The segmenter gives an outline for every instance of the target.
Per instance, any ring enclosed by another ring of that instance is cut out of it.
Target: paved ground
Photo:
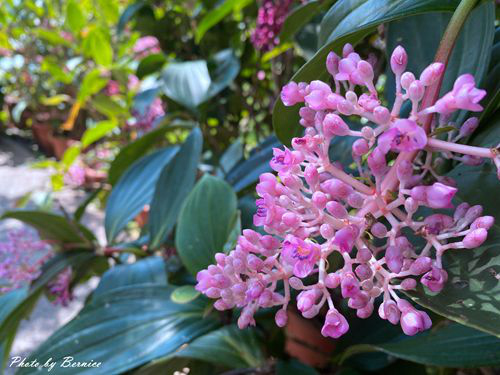
[[[0,135],[0,214],[14,207],[16,201],[27,193],[32,192],[32,199],[43,199],[50,190],[50,173],[45,170],[32,169],[29,165],[34,161],[34,154],[27,145],[13,141]],[[82,307],[84,299],[97,284],[98,279],[92,279],[87,283],[76,288],[74,301],[68,307],[54,306],[44,296],[39,302],[28,320],[22,322],[12,348],[12,355],[26,356],[58,328],[66,323],[74,317]],[[104,236],[102,223],[104,215],[96,208],[91,206],[83,220],[84,224],[91,228],[102,242]],[[57,193],[56,198],[65,208],[68,212],[72,212],[84,197],[84,193],[67,189]],[[12,220],[0,221],[0,238],[8,229],[21,226],[19,222]],[[8,370],[6,374],[12,374]]]

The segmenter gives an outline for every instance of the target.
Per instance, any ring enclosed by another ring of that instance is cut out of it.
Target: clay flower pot
[[[333,340],[323,337],[320,332],[320,327],[317,327],[312,320],[305,319],[295,311],[288,311],[288,322],[285,328],[286,336],[285,349],[288,354],[293,357],[308,365],[321,368],[327,365],[331,358],[331,354],[335,348],[335,343]]]
[[[48,154],[52,155],[53,153],[51,138],[53,137],[53,130],[51,126],[46,124],[33,124],[31,128],[34,138],[37,143],[42,149],[44,151]]]

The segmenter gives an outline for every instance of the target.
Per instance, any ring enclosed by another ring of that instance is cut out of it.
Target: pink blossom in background
[[[161,50],[159,42],[157,38],[153,36],[146,36],[138,39],[133,47],[133,51],[136,56],[141,59],[151,54],[161,53]]]
[[[128,79],[127,85],[127,89],[131,91],[136,91],[138,90],[140,86],[140,82],[139,78],[135,75],[133,74],[129,74]]]
[[[149,107],[144,114],[135,114],[136,122],[130,125],[133,127],[144,132],[150,131],[153,127],[156,120],[165,114],[162,101],[160,98],[155,98],[151,105]]]
[[[82,186],[85,182],[85,167],[81,165],[79,164],[81,163],[74,163],[74,164],[70,166],[68,170],[64,176],[64,180],[65,184],[75,186]]]
[[[0,292],[5,293],[24,286],[28,284],[40,275],[42,265],[54,255],[46,242],[41,240],[31,231],[24,229],[19,230],[11,230],[6,233],[6,237],[0,241]]]
[[[116,95],[120,93],[120,86],[118,82],[114,80],[109,80],[107,85],[105,88],[105,94],[109,96],[111,96]]]
[[[278,36],[281,30],[283,24],[291,6],[293,0],[263,0],[261,3],[258,11],[256,27],[251,36],[251,41],[256,49],[265,52],[270,50],[280,42]]]
[[[483,216],[483,207],[462,202],[454,208],[453,200],[458,191],[455,181],[439,174],[433,163],[436,155],[474,165],[490,159],[500,169],[500,155],[493,149],[474,147],[458,142],[473,132],[479,121],[469,118],[460,128],[437,137],[440,128],[449,128],[449,114],[456,110],[480,111],[485,91],[476,88],[473,77],[467,74],[458,77],[452,90],[430,107],[422,108],[422,100],[428,89],[444,72],[443,64],[435,63],[426,68],[419,79],[407,70],[408,56],[403,47],[397,46],[389,60],[396,81],[396,98],[391,110],[383,105],[375,88],[372,64],[363,59],[347,44],[340,57],[331,51],[325,64],[334,84],[320,81],[288,83],[281,91],[281,100],[285,106],[302,105],[298,113],[305,135],[293,139],[290,148],[274,149],[270,166],[277,174],[263,173],[256,187],[257,196],[254,225],[262,228],[262,233],[248,229],[244,230],[233,251],[215,254],[215,263],[198,273],[196,289],[216,301],[214,307],[219,310],[242,308],[237,324],[241,328],[256,324],[254,317],[259,308],[278,307],[274,320],[279,327],[286,326],[288,319],[287,311],[294,291],[298,293],[295,306],[306,319],[316,317],[325,306],[327,310],[321,334],[336,339],[347,332],[349,324],[339,311],[336,297],[339,293],[359,318],[368,318],[375,310],[381,318],[399,326],[406,335],[414,335],[430,328],[432,323],[428,315],[403,298],[402,291],[416,289],[418,282],[435,294],[447,286],[448,275],[443,264],[443,253],[451,250],[472,251],[483,244],[494,221],[492,216]],[[332,139],[346,136],[357,139],[352,143],[352,161],[345,165],[331,159],[329,152]],[[265,1],[259,13],[258,25],[273,26],[278,4]],[[264,32],[262,27],[253,37],[260,47],[268,46],[275,34]],[[423,247],[414,246],[407,237],[409,232],[426,240]],[[401,109],[405,101],[412,105],[410,115],[401,119]],[[343,260],[339,266],[330,265],[329,256],[335,252]],[[425,130],[426,118],[431,112],[439,117]],[[362,125],[353,125],[346,117],[363,117]],[[418,207],[429,207],[431,212],[422,218]],[[434,213],[431,209],[449,209],[448,213]],[[382,302],[377,309],[374,301],[380,297]]]

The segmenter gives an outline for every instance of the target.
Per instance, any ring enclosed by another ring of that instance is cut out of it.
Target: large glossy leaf
[[[194,110],[197,106],[213,97],[229,85],[239,72],[240,65],[232,50],[223,50],[214,55],[209,61],[203,60],[170,63],[163,72],[163,88],[164,92],[168,97],[190,109]]]
[[[500,284],[497,279],[500,272],[500,219],[498,209],[498,193],[500,186],[495,167],[490,161],[478,167],[459,165],[448,174],[457,181],[458,191],[455,204],[464,201],[472,205],[479,204],[483,206],[483,215],[493,215],[496,220],[495,224],[488,232],[488,239],[480,248],[466,250],[449,250],[444,254],[445,267],[449,275],[447,283],[442,291],[435,296],[422,288],[412,296],[416,302],[438,313],[458,322],[484,331],[500,337]],[[476,137],[472,140],[472,144],[485,147],[497,146],[500,135],[499,116],[488,124],[481,124]]]
[[[333,0],[325,1],[312,0],[304,3],[292,10],[285,20],[282,28],[279,35],[280,43],[283,43],[291,38],[315,16],[320,12],[327,8]]]
[[[257,331],[253,329],[240,330],[237,326],[232,325],[220,328],[198,338],[176,353],[175,357],[185,357],[200,360],[218,365],[226,366],[230,368],[240,368],[257,367],[261,365],[265,359],[261,349],[261,343],[259,339]]]
[[[206,174],[202,179],[198,182],[186,200],[179,217],[176,232],[176,245],[178,253],[184,265],[193,275],[213,262],[215,253],[224,251],[224,246],[228,241],[238,217],[237,212],[237,197],[229,184],[215,177]]]
[[[126,225],[131,220],[143,209],[145,205],[150,203],[154,193],[157,180],[162,170],[175,156],[179,148],[176,146],[162,149],[144,157],[134,163],[121,177],[109,196],[106,207],[105,228],[108,241],[112,242],[116,236]]]
[[[153,146],[163,139],[165,133],[169,130],[171,124],[166,117],[164,124],[159,126],[155,129],[123,147],[111,164],[108,174],[108,182],[113,185],[117,182],[120,177],[130,165],[150,151]]]
[[[327,55],[332,50],[340,54],[345,43],[356,44],[366,36],[375,30],[377,26],[383,23],[418,14],[430,12],[452,12],[458,4],[459,0],[340,0],[333,5],[323,19],[320,32],[320,50],[292,77],[293,81],[309,82],[316,79],[327,80],[328,74],[325,64]],[[289,144],[292,138],[302,132],[298,114],[299,106],[285,107],[282,102],[278,99],[273,110],[273,124],[277,137],[285,144]]]
[[[240,191],[254,183],[258,180],[260,174],[271,171],[269,163],[273,155],[273,148],[282,146],[275,136],[270,136],[250,153],[249,158],[238,163],[226,174],[226,181],[231,184],[236,192]]]
[[[1,217],[1,219],[9,218],[21,221],[35,228],[39,233],[42,238],[75,245],[76,244],[88,245],[88,241],[94,241],[95,239],[94,235],[84,226],[75,222],[70,222],[69,219],[59,215],[43,211],[38,211],[20,210],[18,211],[6,211]]]
[[[167,285],[167,277],[163,258],[155,256],[151,256],[140,260],[134,263],[114,266],[103,275],[100,283],[91,296],[93,300],[110,291],[137,284],[148,284]]]
[[[170,163],[162,170],[155,187],[154,195],[149,216],[150,246],[155,248],[161,245],[173,228],[176,222],[183,203],[185,199],[188,195],[195,181],[199,161],[200,161],[203,140],[200,128],[195,128]]]
[[[356,353],[375,350],[384,352],[395,357],[427,365],[446,367],[456,367],[461,368],[466,367],[495,366],[500,364],[500,339],[480,331],[454,323],[447,326],[417,335],[397,342],[384,344],[353,346],[346,351],[344,358]]]
[[[56,361],[61,362],[65,356],[72,356],[77,361],[87,361],[102,362],[98,368],[85,368],[59,369],[59,374],[119,374],[157,358],[171,354],[183,345],[217,326],[216,321],[210,317],[203,317],[207,302],[198,300],[188,304],[176,304],[170,300],[171,287],[155,284],[134,284],[124,288],[113,289],[92,300],[80,313],[77,317],[55,333],[30,356],[40,361],[44,361],[51,357]],[[38,374],[37,369],[22,369],[18,374]]]
[[[471,12],[465,23],[456,42],[449,60],[441,89],[441,94],[450,91],[456,78],[461,74],[470,73],[474,75],[478,83],[482,81],[490,60],[491,50],[494,34],[494,27],[495,9],[493,3],[486,2]],[[417,78],[425,67],[433,61],[439,43],[451,17],[451,13],[429,13],[415,16],[396,21],[390,23],[387,30],[387,55],[391,53],[397,45],[402,45],[406,50],[409,56],[407,70],[413,72]],[[387,75],[386,92],[386,98],[392,103],[394,99],[395,86],[394,76],[391,72]],[[421,30],[427,30],[423,34]]]
[[[163,54],[151,54],[140,61],[138,66],[136,72],[137,77],[141,79],[148,75],[156,72],[160,70],[167,61]]]

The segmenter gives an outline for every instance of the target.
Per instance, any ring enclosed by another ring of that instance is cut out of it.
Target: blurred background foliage
[[[20,321],[26,317],[51,280],[71,266],[71,288],[97,274],[102,280],[77,317],[55,333],[30,356],[39,360],[74,355],[79,361],[103,361],[101,368],[81,373],[104,374],[165,374],[188,369],[190,374],[363,374],[493,374],[500,363],[499,285],[486,285],[478,295],[474,285],[485,283],[481,272],[462,273],[479,263],[483,272],[498,271],[498,236],[494,236],[474,255],[448,261],[455,266],[456,278],[439,296],[430,298],[421,290],[412,298],[432,311],[435,327],[431,332],[407,338],[397,329],[377,319],[361,320],[353,316],[351,331],[336,342],[321,338],[316,320],[306,321],[294,313],[286,332],[274,326],[273,311],[259,315],[256,328],[240,331],[234,324],[239,312],[216,312],[209,301],[194,291],[195,273],[210,264],[216,252],[231,250],[241,228],[252,228],[254,208],[252,189],[261,173],[268,171],[273,148],[287,142],[299,130],[297,113],[278,102],[280,88],[290,80],[307,81],[326,78],[325,57],[331,49],[338,53],[346,42],[357,44],[356,49],[373,63],[380,93],[391,84],[385,74],[387,51],[402,42],[409,51],[416,75],[431,61],[446,25],[459,1],[417,0],[283,1],[288,7],[284,23],[265,48],[256,47],[251,40],[261,2],[246,0],[2,0],[0,11],[0,119],[2,135],[30,142],[40,155],[33,167],[52,170],[52,187],[56,191],[66,186],[86,191],[87,197],[75,212],[21,209],[3,213],[3,218],[15,218],[37,229],[42,239],[49,239],[56,255],[44,265],[41,276],[23,288],[0,295],[0,355],[5,361]],[[481,129],[473,142],[482,146],[498,133],[498,59],[499,35],[493,1],[481,1],[467,22],[450,63],[453,72],[472,72],[488,91]],[[99,241],[80,221],[90,203],[98,205],[105,213],[105,241]],[[481,187],[486,210],[495,211],[493,172],[484,169]],[[350,144],[341,141],[331,149],[336,161],[350,155]],[[463,303],[468,297],[476,304],[473,310]],[[20,374],[38,373],[32,369],[19,369]],[[488,254],[486,263],[478,259]]]

